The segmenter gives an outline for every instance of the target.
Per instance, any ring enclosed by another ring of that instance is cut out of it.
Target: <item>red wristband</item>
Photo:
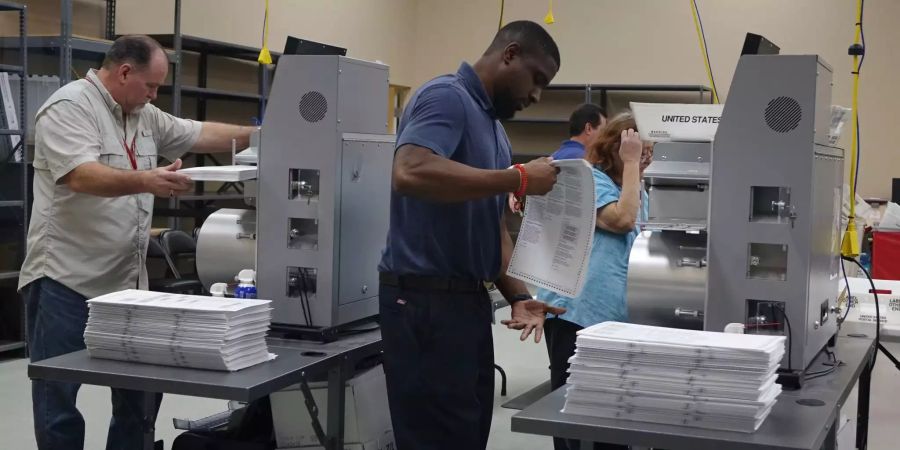
[[[518,189],[514,192],[514,196],[518,198],[524,198],[526,191],[528,182],[528,178],[526,170],[522,164],[515,164],[514,168],[518,170],[520,174],[520,183]]]

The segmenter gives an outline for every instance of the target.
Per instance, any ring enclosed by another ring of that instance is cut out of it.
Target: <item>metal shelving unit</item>
[[[274,66],[265,66],[260,64],[258,70],[258,89],[256,94],[212,89],[208,89],[208,67],[209,57],[220,57],[255,62],[261,49],[241,45],[228,43],[205,38],[188,35],[166,34],[150,35],[165,47],[174,47],[177,40],[181,41],[181,50],[198,54],[199,58],[197,86],[182,86],[182,96],[196,97],[198,101],[198,120],[206,120],[206,109],[205,100],[210,99],[246,101],[259,102],[259,117],[263,116],[269,83]],[[271,52],[274,63],[281,55],[276,52]]]
[[[20,210],[21,226],[17,231],[19,243],[17,262],[21,263],[24,257],[26,248],[29,200],[28,179],[28,148],[26,143],[27,129],[26,107],[27,103],[27,95],[25,87],[27,80],[27,55],[28,51],[27,32],[27,11],[24,5],[12,3],[0,2],[0,13],[17,13],[19,17],[19,38],[7,38],[16,43],[14,47],[18,52],[18,64],[0,64],[0,71],[18,74],[20,86],[19,93],[19,129],[0,129],[0,138],[8,139],[12,136],[19,136],[19,147],[21,151],[22,161],[17,163],[2,163],[19,166],[21,179],[21,199],[0,201],[0,208],[15,208]],[[24,336],[24,312],[21,302],[15,302],[15,306],[11,304],[0,305],[6,308],[15,308],[18,313],[18,332],[13,335],[0,336],[0,353],[21,349],[25,347]],[[0,278],[4,283],[8,280],[18,280],[19,272],[14,270],[0,272]]]

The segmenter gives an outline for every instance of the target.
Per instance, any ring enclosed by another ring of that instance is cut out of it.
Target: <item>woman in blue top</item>
[[[592,164],[596,195],[596,224],[587,278],[580,296],[571,298],[543,289],[539,290],[537,297],[549,305],[567,308],[565,314],[548,317],[544,326],[551,371],[551,385],[554,390],[564,385],[567,378],[568,360],[575,352],[576,331],[604,321],[627,321],[626,284],[629,256],[633,243],[639,232],[638,223],[647,216],[647,201],[641,186],[642,173],[652,159],[652,143],[640,141],[633,116],[629,113],[622,113],[608,122],[606,126],[586,148],[585,159]],[[555,450],[578,447],[567,447],[563,439],[554,439]],[[595,444],[594,448],[610,449],[627,447],[605,444]]]

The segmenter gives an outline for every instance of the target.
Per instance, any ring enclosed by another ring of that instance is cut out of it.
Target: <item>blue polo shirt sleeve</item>
[[[396,148],[409,144],[427,148],[437,154],[446,158],[450,158],[459,146],[462,139],[465,120],[465,113],[464,106],[458,92],[448,85],[435,85],[427,88],[418,94],[413,104],[409,106],[411,110],[404,127],[397,139]]]
[[[596,168],[593,168],[593,175],[595,186],[596,202],[595,207],[599,209],[611,203],[616,202],[620,199],[621,192],[619,188],[608,175]]]

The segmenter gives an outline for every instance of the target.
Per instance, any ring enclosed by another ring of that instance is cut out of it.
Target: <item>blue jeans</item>
[[[85,349],[83,336],[88,316],[86,298],[57,282],[45,277],[30,283],[22,290],[26,305],[28,341],[31,361],[35,362],[72,352]],[[36,440],[39,450],[71,450],[83,449],[85,426],[83,417],[76,407],[76,399],[80,384],[41,380],[32,380],[33,411]],[[144,399],[143,392],[121,389],[112,389],[112,400],[113,412],[107,439],[107,450],[130,449],[140,449],[142,445]],[[154,423],[161,399],[158,394],[153,417]]]

